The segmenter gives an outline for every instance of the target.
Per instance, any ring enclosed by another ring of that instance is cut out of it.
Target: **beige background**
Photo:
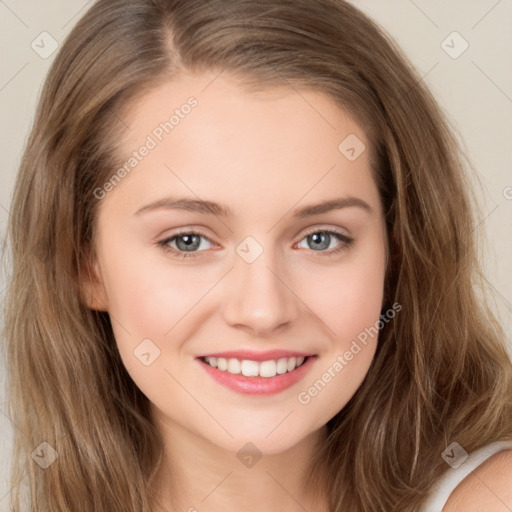
[[[457,130],[467,154],[484,186],[481,196],[484,214],[475,227],[488,235],[484,262],[488,279],[496,300],[496,308],[507,331],[509,345],[512,351],[512,240],[512,74],[510,64],[512,60],[512,0],[353,0],[354,4],[370,15],[389,31],[413,62],[435,94]],[[0,37],[2,53],[0,72],[1,145],[2,165],[0,173],[0,227],[3,238],[9,213],[10,199],[18,163],[28,132],[43,79],[55,55],[42,58],[31,46],[33,41],[41,47],[41,38],[45,38],[45,50],[51,49],[49,36],[39,34],[46,32],[59,44],[91,3],[81,0],[54,0],[43,2],[32,0],[0,0]],[[7,473],[9,466],[10,436],[14,427],[8,418],[2,390],[0,397],[0,510],[7,510]],[[0,275],[0,300],[4,299],[4,289],[9,276]],[[0,386],[4,389],[5,372],[0,365]],[[467,50],[457,56],[465,46],[469,44]],[[455,31],[461,35],[451,35]]]

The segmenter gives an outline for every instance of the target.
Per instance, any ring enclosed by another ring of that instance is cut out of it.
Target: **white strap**
[[[443,509],[451,494],[461,481],[476,468],[493,455],[503,450],[512,449],[512,440],[510,441],[499,441],[491,443],[471,453],[465,461],[457,468],[449,468],[433,488],[427,500],[421,509],[421,512],[442,512]]]

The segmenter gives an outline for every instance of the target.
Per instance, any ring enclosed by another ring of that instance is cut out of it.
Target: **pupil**
[[[195,235],[181,235],[177,240],[177,246],[181,249],[188,250],[193,249],[197,249],[199,244],[198,243],[198,239],[200,238]],[[180,242],[183,241],[182,247],[180,247]]]
[[[310,238],[313,242],[313,244],[317,244],[321,247],[316,246],[317,250],[318,248],[323,249],[328,248],[329,244],[329,235],[326,233],[315,233],[311,235],[310,234]]]

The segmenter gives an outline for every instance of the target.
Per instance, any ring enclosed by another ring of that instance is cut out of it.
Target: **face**
[[[123,134],[118,154],[126,172],[114,170],[112,178],[96,193],[99,200],[93,269],[97,279],[87,283],[91,307],[109,312],[120,356],[135,383],[151,402],[156,423],[171,432],[191,434],[218,447],[236,451],[249,440],[265,453],[283,452],[323,427],[347,403],[364,379],[375,352],[377,337],[367,334],[378,322],[382,307],[386,249],[386,232],[379,196],[370,171],[369,143],[362,129],[323,93],[282,87],[258,92],[249,91],[229,77],[202,74],[159,86],[131,105],[124,119],[130,128]]]

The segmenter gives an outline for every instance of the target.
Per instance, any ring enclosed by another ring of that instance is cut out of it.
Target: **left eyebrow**
[[[175,209],[201,213],[210,214],[223,217],[233,216],[233,212],[226,206],[215,202],[195,199],[186,197],[180,198],[167,198],[161,199],[146,205],[137,210],[134,215],[138,215],[143,213],[161,209]],[[306,206],[296,210],[291,214],[295,218],[303,218],[328,212],[333,210],[351,207],[358,207],[371,214],[373,210],[369,204],[360,198],[349,196],[348,197],[338,198],[323,202]]]
[[[298,218],[303,218],[309,216],[325,213],[333,210],[351,207],[358,207],[371,214],[373,211],[370,205],[360,198],[349,196],[350,197],[339,198],[301,208],[297,210],[293,213],[293,217]]]

